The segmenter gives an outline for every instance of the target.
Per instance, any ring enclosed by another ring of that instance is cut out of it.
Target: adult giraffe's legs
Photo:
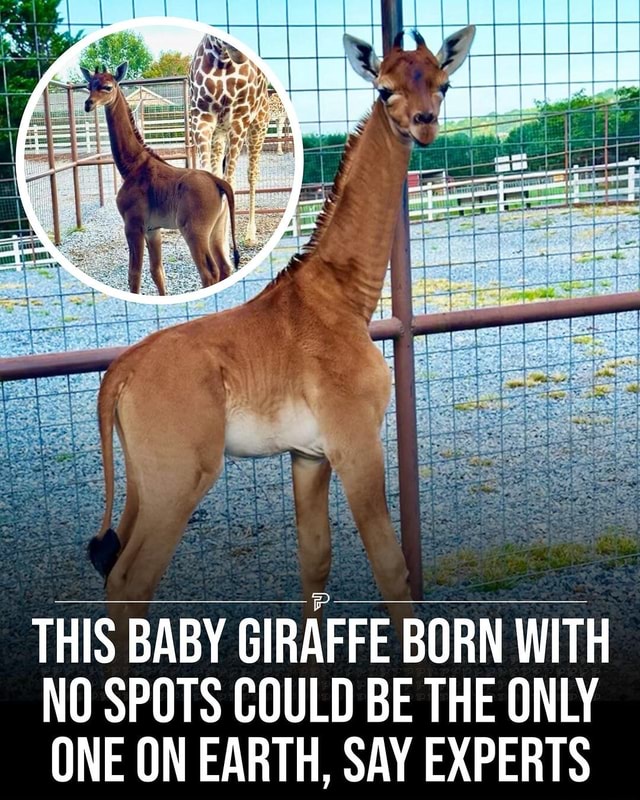
[[[256,120],[250,127],[248,134],[249,176],[249,219],[245,238],[246,244],[255,244],[257,239],[255,216],[255,208],[256,204],[255,200],[257,184],[259,179],[259,169],[260,159],[268,125],[268,119],[266,119],[260,121]]]
[[[191,127],[197,154],[197,166],[202,169],[212,171],[212,139],[216,130],[216,124],[212,118],[204,118],[196,114],[192,114],[191,121]]]

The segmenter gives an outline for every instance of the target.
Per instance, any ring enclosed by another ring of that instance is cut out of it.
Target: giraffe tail
[[[103,577],[107,578],[117,559],[121,546],[117,533],[110,527],[113,510],[114,485],[113,431],[116,405],[126,382],[117,372],[116,367],[108,370],[103,380],[99,394],[98,408],[99,424],[106,495],[106,505],[100,532],[89,542],[88,553],[91,563]]]
[[[233,256],[234,266],[237,270],[240,262],[240,256],[236,241],[235,218],[235,199],[233,190],[230,184],[226,181],[214,175],[215,181],[221,194],[227,197],[229,211],[231,232],[233,247]]]

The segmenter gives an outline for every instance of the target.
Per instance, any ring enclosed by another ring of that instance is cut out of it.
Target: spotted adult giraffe
[[[251,245],[256,243],[255,197],[259,174],[259,162],[269,121],[268,83],[265,75],[246,55],[231,45],[212,35],[204,35],[194,54],[189,71],[191,128],[196,146],[199,166],[225,178],[235,190],[235,172],[239,155],[246,139],[248,146],[249,217],[245,238],[245,243]]]
[[[89,545],[92,562],[107,579],[108,608],[115,621],[117,649],[126,657],[128,618],[145,612],[193,510],[221,473],[225,452],[241,458],[291,453],[305,617],[319,617],[322,609],[314,609],[313,594],[324,591],[332,559],[328,509],[329,483],[332,469],[338,474],[390,616],[399,634],[412,613],[405,560],[390,519],[385,496],[384,457],[379,433],[391,392],[390,372],[383,355],[370,338],[368,325],[381,296],[413,143],[426,147],[437,137],[440,107],[452,74],[465,59],[476,30],[470,26],[447,38],[435,57],[416,32],[417,49],[403,50],[400,37],[381,62],[369,44],[345,34],[345,50],[355,71],[374,85],[379,95],[371,112],[348,142],[335,183],[309,244],[261,293],[245,304],[154,333],[128,350],[111,365],[102,382],[99,398],[100,431],[106,486],[106,508],[100,532]],[[127,476],[126,503],[117,532],[110,528],[114,501],[113,429],[115,425],[123,446]]]

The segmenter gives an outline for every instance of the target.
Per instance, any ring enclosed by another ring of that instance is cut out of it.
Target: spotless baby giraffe
[[[379,95],[370,114],[349,139],[333,189],[309,243],[261,293],[241,306],[156,332],[122,354],[106,372],[99,394],[99,419],[106,487],[106,508],[100,533],[90,542],[90,555],[96,568],[107,577],[106,590],[116,630],[116,647],[126,647],[127,618],[145,612],[196,505],[220,475],[225,452],[236,457],[256,457],[291,452],[302,586],[307,617],[318,616],[310,597],[324,590],[332,561],[327,496],[332,469],[339,476],[383,599],[399,634],[405,617],[412,615],[406,565],[387,510],[381,428],[392,382],[386,361],[369,336],[368,326],[382,290],[412,145],[428,146],[437,136],[439,112],[452,74],[464,61],[476,31],[472,25],[447,38],[435,56],[416,32],[417,49],[403,50],[400,35],[382,62],[369,44],[346,34],[344,40],[347,57],[357,73],[374,85]],[[113,430],[115,424],[122,444],[126,467],[126,504],[116,532],[110,528],[114,501]]]
[[[118,209],[124,221],[129,253],[128,283],[130,292],[140,293],[144,246],[145,240],[149,255],[151,275],[160,295],[166,294],[164,269],[161,256],[162,228],[178,229],[187,243],[204,287],[208,287],[229,276],[233,268],[227,259],[225,238],[227,209],[230,215],[235,267],[240,263],[235,240],[235,211],[233,190],[228,183],[204,170],[179,168],[168,163],[146,145],[135,124],[131,110],[119,86],[126,74],[128,64],[124,61],[113,74],[97,68],[93,76],[86,68],[80,68],[87,82],[90,94],[84,106],[88,113],[98,106],[104,106],[113,158],[123,180],[116,199]]]

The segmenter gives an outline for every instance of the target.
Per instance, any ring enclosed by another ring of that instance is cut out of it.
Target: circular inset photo
[[[98,290],[129,300],[144,302],[176,302],[212,294],[235,282],[264,259],[287,231],[300,193],[303,161],[300,127],[285,89],[267,64],[235,38],[210,26],[175,18],[148,18],[127,21],[98,31],[77,43],[45,73],[28,104],[19,129],[17,156],[18,181],[25,210],[35,232],[58,261],[74,275]]]

